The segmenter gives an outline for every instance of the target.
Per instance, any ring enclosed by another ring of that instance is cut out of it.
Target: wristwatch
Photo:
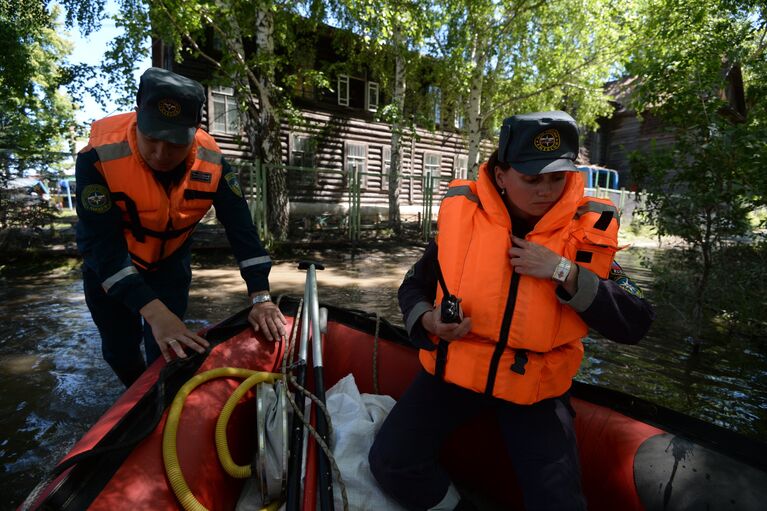
[[[263,292],[265,293],[260,293],[252,297],[251,302],[252,306],[253,305],[259,304],[271,301],[271,297],[269,293],[267,292]]]
[[[566,280],[572,268],[572,262],[568,259],[562,256],[551,278],[560,284],[563,284]]]

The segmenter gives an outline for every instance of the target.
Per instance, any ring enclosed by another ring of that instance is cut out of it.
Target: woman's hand
[[[285,327],[287,321],[275,303],[269,301],[253,305],[247,319],[257,333],[261,331],[269,341],[278,340],[284,338],[286,334]]]
[[[452,341],[463,337],[471,330],[471,318],[465,316],[460,323],[443,323],[441,320],[441,313],[440,308],[435,308],[430,311],[423,314],[420,319],[423,327],[430,333],[446,341]]]
[[[562,256],[539,244],[512,236],[513,246],[509,250],[510,263],[516,273],[527,275],[546,280],[551,280]],[[577,291],[577,277],[580,269],[577,264],[572,263],[570,271],[565,281],[561,285],[572,297]]]
[[[551,280],[555,270],[561,258],[561,256],[542,245],[512,236],[513,245],[509,250],[510,263],[516,273],[527,275],[546,280]]]
[[[143,307],[140,312],[151,328],[156,341],[166,362],[171,360],[171,352],[180,358],[186,358],[184,347],[190,348],[198,352],[203,353],[210,343],[187,328],[181,319],[169,310],[159,299],[155,299]]]

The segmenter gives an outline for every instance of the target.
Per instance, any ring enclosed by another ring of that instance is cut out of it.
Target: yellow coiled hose
[[[186,511],[208,511],[196,498],[184,479],[179,463],[176,444],[178,424],[185,401],[189,394],[198,386],[213,379],[225,377],[232,378],[245,378],[244,382],[237,388],[227,401],[217,421],[215,441],[220,460],[227,473],[236,478],[248,478],[251,473],[250,466],[240,466],[235,464],[229,452],[226,434],[226,426],[233,410],[245,392],[255,385],[263,382],[272,383],[283,376],[277,373],[262,372],[238,368],[217,368],[194,376],[180,389],[173,401],[166,422],[163,437],[163,458],[168,479],[177,498]],[[279,508],[280,502],[273,502],[261,511],[275,511]]]

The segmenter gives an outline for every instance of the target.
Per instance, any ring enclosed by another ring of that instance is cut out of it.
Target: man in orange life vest
[[[496,415],[527,511],[581,511],[586,506],[580,485],[580,472],[568,390],[584,355],[581,340],[591,328],[615,342],[636,343],[645,335],[654,317],[652,308],[615,262],[619,218],[615,206],[608,200],[583,197],[584,183],[574,164],[580,146],[576,122],[565,112],[544,112],[512,116],[504,121],[497,151],[480,168],[477,181],[453,181],[440,207],[437,239],[431,242],[422,257],[407,274],[399,290],[399,301],[412,344],[419,348],[423,370],[391,411],[377,436],[369,456],[372,472],[381,486],[409,510],[474,509],[458,492],[437,460],[440,447],[449,434],[481,412],[490,411]],[[480,470],[493,471],[495,453],[488,452]]]
[[[122,382],[129,387],[160,354],[168,361],[175,357],[186,357],[186,350],[204,351],[208,342],[186,327],[182,320],[187,307],[191,279],[190,250],[192,232],[207,211],[214,205],[218,220],[223,224],[253,305],[249,317],[251,324],[269,339],[284,337],[286,320],[269,296],[270,257],[262,246],[234,170],[227,163],[214,139],[199,128],[206,97],[202,85],[195,81],[160,68],[150,68],[141,76],[135,112],[111,116],[92,123],[89,144],[79,153],[76,164],[77,196],[77,245],[84,258],[83,275],[86,301],[102,339],[102,354]],[[143,339],[147,362],[140,351]]]

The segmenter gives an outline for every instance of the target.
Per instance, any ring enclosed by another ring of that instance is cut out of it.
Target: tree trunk
[[[286,180],[286,170],[281,166],[280,123],[274,100],[275,92],[273,59],[274,47],[273,34],[274,24],[273,13],[266,7],[259,9],[256,19],[256,42],[262,65],[258,74],[259,83],[255,84],[259,101],[259,114],[255,122],[258,127],[255,131],[260,135],[259,140],[250,140],[252,148],[258,145],[258,150],[253,153],[261,157],[264,164],[269,165],[266,176],[268,209],[267,220],[270,233],[276,240],[286,240],[288,233],[289,207]]]
[[[468,165],[472,176],[476,178],[478,172],[481,140],[482,118],[481,106],[484,76],[484,69],[486,61],[486,49],[484,43],[483,36],[478,34],[475,37],[471,60],[473,68],[472,68],[468,110],[467,112],[468,122],[468,139],[469,148]]]
[[[391,143],[391,160],[389,178],[389,224],[396,234],[400,234],[402,229],[399,205],[399,198],[401,182],[403,154],[402,141],[402,117],[404,110],[404,105],[406,89],[406,65],[403,47],[401,31],[397,28],[394,33],[396,50],[395,67],[395,79],[393,101],[396,111],[391,128],[392,132]]]

